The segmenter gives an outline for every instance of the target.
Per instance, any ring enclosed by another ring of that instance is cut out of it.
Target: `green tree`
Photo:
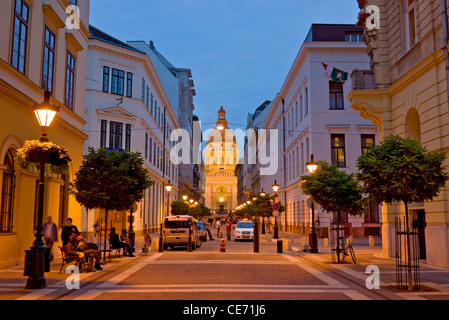
[[[212,212],[210,208],[206,207],[204,204],[200,203],[199,204],[190,208],[189,214],[199,220],[200,219],[203,217],[210,216]]]
[[[172,209],[171,210],[171,214],[174,215],[188,215],[190,210],[190,206],[186,203],[183,201],[179,200],[177,201],[173,201],[171,204]]]
[[[408,271],[408,289],[412,290],[411,255],[408,205],[413,202],[420,202],[429,201],[436,197],[448,179],[448,174],[443,170],[442,163],[446,157],[446,153],[437,151],[431,152],[414,140],[391,135],[387,137],[377,146],[373,147],[365,154],[358,158],[357,165],[359,170],[358,179],[362,181],[367,192],[372,200],[380,203],[384,202],[389,204],[401,202],[405,205],[405,219],[407,238],[406,244]]]
[[[318,168],[313,174],[301,176],[302,181],[301,188],[303,193],[310,196],[311,200],[321,206],[325,211],[330,213],[337,212],[337,225],[340,225],[340,216],[342,211],[349,213],[351,215],[358,216],[364,213],[366,201],[364,197],[364,191],[355,178],[354,174],[349,174],[324,161],[318,161]],[[337,254],[338,262],[340,262],[340,241],[337,241]]]
[[[89,148],[89,153],[85,155],[81,166],[75,175],[75,179],[71,185],[69,191],[79,203],[89,209],[101,209],[105,210],[105,224],[107,227],[108,219],[108,211],[113,210],[130,210],[133,204],[140,201],[144,196],[145,192],[153,183],[150,179],[147,171],[143,166],[143,160],[140,153],[133,153],[126,151],[120,153],[115,150],[111,151],[101,148],[99,149]],[[104,249],[106,249],[106,231],[105,236]]]

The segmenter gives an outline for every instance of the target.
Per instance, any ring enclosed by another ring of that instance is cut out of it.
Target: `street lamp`
[[[182,197],[184,201],[187,201],[188,196],[187,195],[183,195]]]
[[[170,196],[170,192],[173,186],[171,184],[169,179],[167,186],[166,184],[165,188],[167,192],[168,201],[167,210],[167,216],[171,215],[170,214],[169,211],[170,201],[169,203]]]
[[[32,247],[27,251],[25,269],[25,275],[28,275],[26,288],[31,289],[40,289],[47,286],[44,272],[45,273],[47,267],[49,256],[45,254],[47,249],[43,240],[42,228],[44,211],[45,179],[45,165],[48,160],[44,160],[45,157],[41,156],[39,160],[40,165],[39,169],[40,173],[39,186],[39,195],[37,223],[37,228],[35,236],[35,240]],[[45,91],[44,96],[44,102],[36,106],[33,110],[41,128],[41,133],[40,142],[47,142],[48,140],[47,134],[50,126],[56,115],[59,111],[59,108],[51,105],[50,100],[51,93],[49,91]]]
[[[41,128],[41,133],[40,142],[47,142],[48,140],[47,134],[50,126],[56,115],[59,111],[59,107],[50,104],[51,91],[45,91],[44,96],[44,102],[36,106],[33,111],[34,111],[36,117]]]
[[[313,253],[318,253],[318,240],[317,233],[315,228],[314,207],[314,203],[311,199],[312,219],[312,227],[311,231],[309,235],[309,240],[310,252]],[[313,154],[311,154],[311,160],[310,162],[306,162],[306,166],[310,174],[314,174],[318,167],[318,163],[315,162]]]
[[[278,239],[278,228],[276,216],[273,218],[275,218],[274,233],[273,237],[274,239]],[[273,183],[272,188],[275,193],[275,197],[277,196],[276,192],[279,190],[279,186],[275,179],[274,185]]]

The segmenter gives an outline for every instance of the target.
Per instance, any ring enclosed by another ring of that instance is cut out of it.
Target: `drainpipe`
[[[441,0],[442,23],[443,33],[443,40],[444,44],[443,49],[445,62],[446,80],[447,89],[448,103],[448,109],[449,107],[449,55],[447,47],[448,43],[449,45],[448,36],[448,31],[447,10],[447,5],[446,0]]]

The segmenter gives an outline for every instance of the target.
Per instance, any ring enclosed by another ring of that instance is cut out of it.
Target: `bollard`
[[[324,247],[328,247],[329,241],[329,239],[327,238],[322,239],[324,240]]]
[[[281,240],[277,240],[277,253],[283,253],[283,241]]]
[[[226,241],[225,239],[221,239],[220,242],[220,252],[226,252]]]
[[[373,236],[369,236],[369,245],[370,247],[374,247],[374,240]]]
[[[219,235],[220,240],[223,236],[223,233],[220,229],[219,234]]]

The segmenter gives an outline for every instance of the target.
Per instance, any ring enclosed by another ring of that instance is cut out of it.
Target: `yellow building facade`
[[[60,232],[68,217],[72,217],[74,225],[81,226],[81,208],[74,198],[68,195],[68,187],[83,159],[84,143],[88,136],[84,133],[85,93],[88,31],[89,1],[78,1],[79,7],[75,8],[66,0],[49,1],[35,0],[6,0],[0,2],[0,39],[3,44],[0,49],[0,218],[0,267],[10,266],[22,263],[25,256],[24,250],[29,249],[35,238],[33,232],[36,222],[38,172],[34,170],[26,171],[18,167],[14,160],[17,150],[22,147],[27,140],[38,140],[41,134],[38,122],[33,112],[33,107],[43,102],[45,89],[51,91],[51,105],[60,106],[60,110],[52,124],[49,133],[49,140],[67,149],[71,158],[69,173],[65,175],[50,174],[46,176],[44,207],[44,222],[46,216],[52,216]]]
[[[218,118],[215,128],[211,130],[204,150],[205,164],[205,203],[206,207],[210,208],[216,216],[224,217],[232,211],[237,205],[237,178],[235,174],[235,168],[238,162],[239,156],[239,152],[237,147],[236,138],[232,130],[228,126],[226,118],[226,113],[222,105],[218,112]]]
[[[447,15],[448,8],[441,5],[440,1],[386,0],[358,0],[360,11],[358,24],[364,26],[364,39],[367,45],[367,52],[371,62],[371,69],[354,71],[352,77],[353,88],[348,97],[354,109],[360,112],[361,116],[372,121],[378,127],[379,141],[392,134],[415,139],[429,150],[449,151],[448,75],[446,71],[449,62],[447,32],[448,21],[441,18]],[[419,222],[419,246],[421,258],[430,264],[449,268],[449,194],[447,185],[434,200],[423,203],[415,203],[410,208],[411,216]],[[395,217],[403,217],[405,212],[404,205],[382,205],[382,226],[383,255],[390,257],[395,256],[395,242],[394,221]],[[445,160],[444,166],[448,171],[449,159]],[[371,11],[371,17],[365,15]]]

